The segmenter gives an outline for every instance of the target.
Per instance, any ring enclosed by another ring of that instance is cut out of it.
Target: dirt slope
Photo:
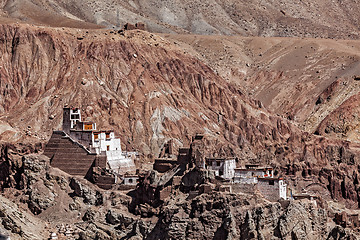
[[[289,119],[305,131],[314,132],[322,121],[334,111],[342,108],[342,104],[353,96],[352,107],[347,109],[351,115],[352,109],[356,109],[358,104],[356,96],[360,93],[359,82],[353,78],[360,74],[358,64],[360,53],[359,41],[343,40],[285,38],[247,38],[236,36],[228,37],[224,36],[174,35],[165,34],[164,37],[173,40],[186,52],[205,62],[217,73],[229,82],[233,83],[252,98],[259,100],[268,109],[277,114]],[[343,135],[339,134],[330,136],[358,141],[359,135],[357,131],[355,120],[350,134]],[[344,126],[345,122],[339,121],[333,118],[334,123]],[[329,135],[322,130],[320,134]]]
[[[82,28],[95,27],[90,23],[112,28],[121,26],[127,22],[145,22],[151,32],[170,32],[212,35],[217,34],[231,35],[238,34],[245,36],[288,36],[334,38],[359,38],[358,18],[359,6],[356,2],[348,0],[342,1],[307,0],[303,1],[286,0],[278,1],[265,1],[255,0],[247,1],[229,0],[225,1],[213,0],[205,2],[197,0],[178,1],[174,0],[164,1],[156,1],[130,0],[126,1],[112,0],[94,1],[86,0],[82,1],[68,0],[51,1],[47,0],[1,0],[5,15],[28,22],[53,26],[70,26]]]
[[[180,49],[158,36],[144,32],[128,32],[123,36],[111,31],[46,30],[43,28],[24,26],[17,27],[7,25],[1,26],[2,37],[2,60],[0,91],[3,96],[0,100],[2,131],[1,135],[3,140],[15,142],[23,138],[33,137],[43,142],[47,140],[52,130],[61,128],[62,107],[67,104],[81,107],[84,115],[99,123],[99,127],[115,129],[124,144],[145,154],[156,154],[162,144],[170,137],[178,139],[178,145],[187,144],[195,132],[204,132],[235,147],[238,136],[233,134],[238,131],[248,131],[247,135],[257,135],[256,128],[250,131],[236,126],[243,117],[255,118],[263,114],[263,121],[277,128],[269,119],[267,112],[260,109],[257,102],[250,100],[230,84],[225,82],[208,67],[192,56],[181,53]]]

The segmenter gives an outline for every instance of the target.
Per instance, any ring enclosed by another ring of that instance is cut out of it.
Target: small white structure
[[[139,176],[137,175],[125,175],[121,178],[123,179],[123,184],[126,185],[137,185],[139,178]]]
[[[115,173],[122,174],[133,171],[136,169],[133,158],[133,153],[129,158],[126,153],[122,152],[120,139],[115,137],[115,134],[113,130],[100,131],[96,130],[96,123],[90,122],[81,122],[81,116],[80,109],[74,108],[64,108],[63,117],[63,131],[67,134],[73,139],[82,145],[91,153],[95,153],[98,155],[106,155],[107,163],[108,165]]]
[[[225,179],[233,179],[235,171],[234,170],[236,167],[236,162],[234,158],[206,158],[205,161],[205,168],[210,170],[214,170],[215,171],[215,175],[218,176],[222,177]]]
[[[52,232],[50,238],[52,240],[57,240],[58,238],[56,233],[54,232]]]

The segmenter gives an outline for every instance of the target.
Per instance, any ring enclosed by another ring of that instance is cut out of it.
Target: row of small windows
[[[94,140],[98,140],[99,138],[99,134],[94,134]],[[110,139],[110,133],[106,133],[106,139]]]

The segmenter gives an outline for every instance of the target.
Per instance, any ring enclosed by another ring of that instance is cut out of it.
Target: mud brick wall
[[[237,184],[233,184],[232,187],[232,192],[235,193],[239,193],[254,194],[256,186],[255,184],[246,184],[241,183]]]
[[[112,176],[100,176],[97,178],[96,185],[103,189],[107,189],[106,190],[113,188],[112,187],[115,183],[115,178]]]
[[[107,161],[106,156],[97,156],[95,159],[95,163],[94,167],[106,168],[107,166]]]
[[[177,160],[171,159],[165,160],[167,159],[155,159],[155,162],[153,166],[154,170],[159,171],[157,172],[163,173],[171,169],[177,162]]]
[[[86,150],[66,136],[64,132],[60,131],[55,131],[57,132],[53,132],[52,136],[49,141],[45,148],[44,155],[48,156],[51,160],[51,166],[56,167],[71,175],[79,175],[85,177],[94,162],[96,158],[96,154],[89,154]]]
[[[265,181],[259,180],[257,186],[257,188],[262,195],[267,199],[271,201],[277,201],[280,199],[279,186],[279,182],[275,180],[274,183],[274,185],[269,185],[270,181],[268,180]]]

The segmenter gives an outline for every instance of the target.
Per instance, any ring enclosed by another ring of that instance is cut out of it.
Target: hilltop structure
[[[136,171],[133,157],[134,153],[129,154],[122,151],[120,139],[116,138],[113,130],[105,130],[99,131],[96,127],[96,123],[90,122],[82,121],[80,109],[76,108],[64,108],[63,115],[63,131],[54,131],[47,145],[46,145],[44,154],[50,158],[51,165],[60,169],[72,175],[81,175],[95,183],[101,187],[106,188],[110,188],[116,181],[117,176]]]

